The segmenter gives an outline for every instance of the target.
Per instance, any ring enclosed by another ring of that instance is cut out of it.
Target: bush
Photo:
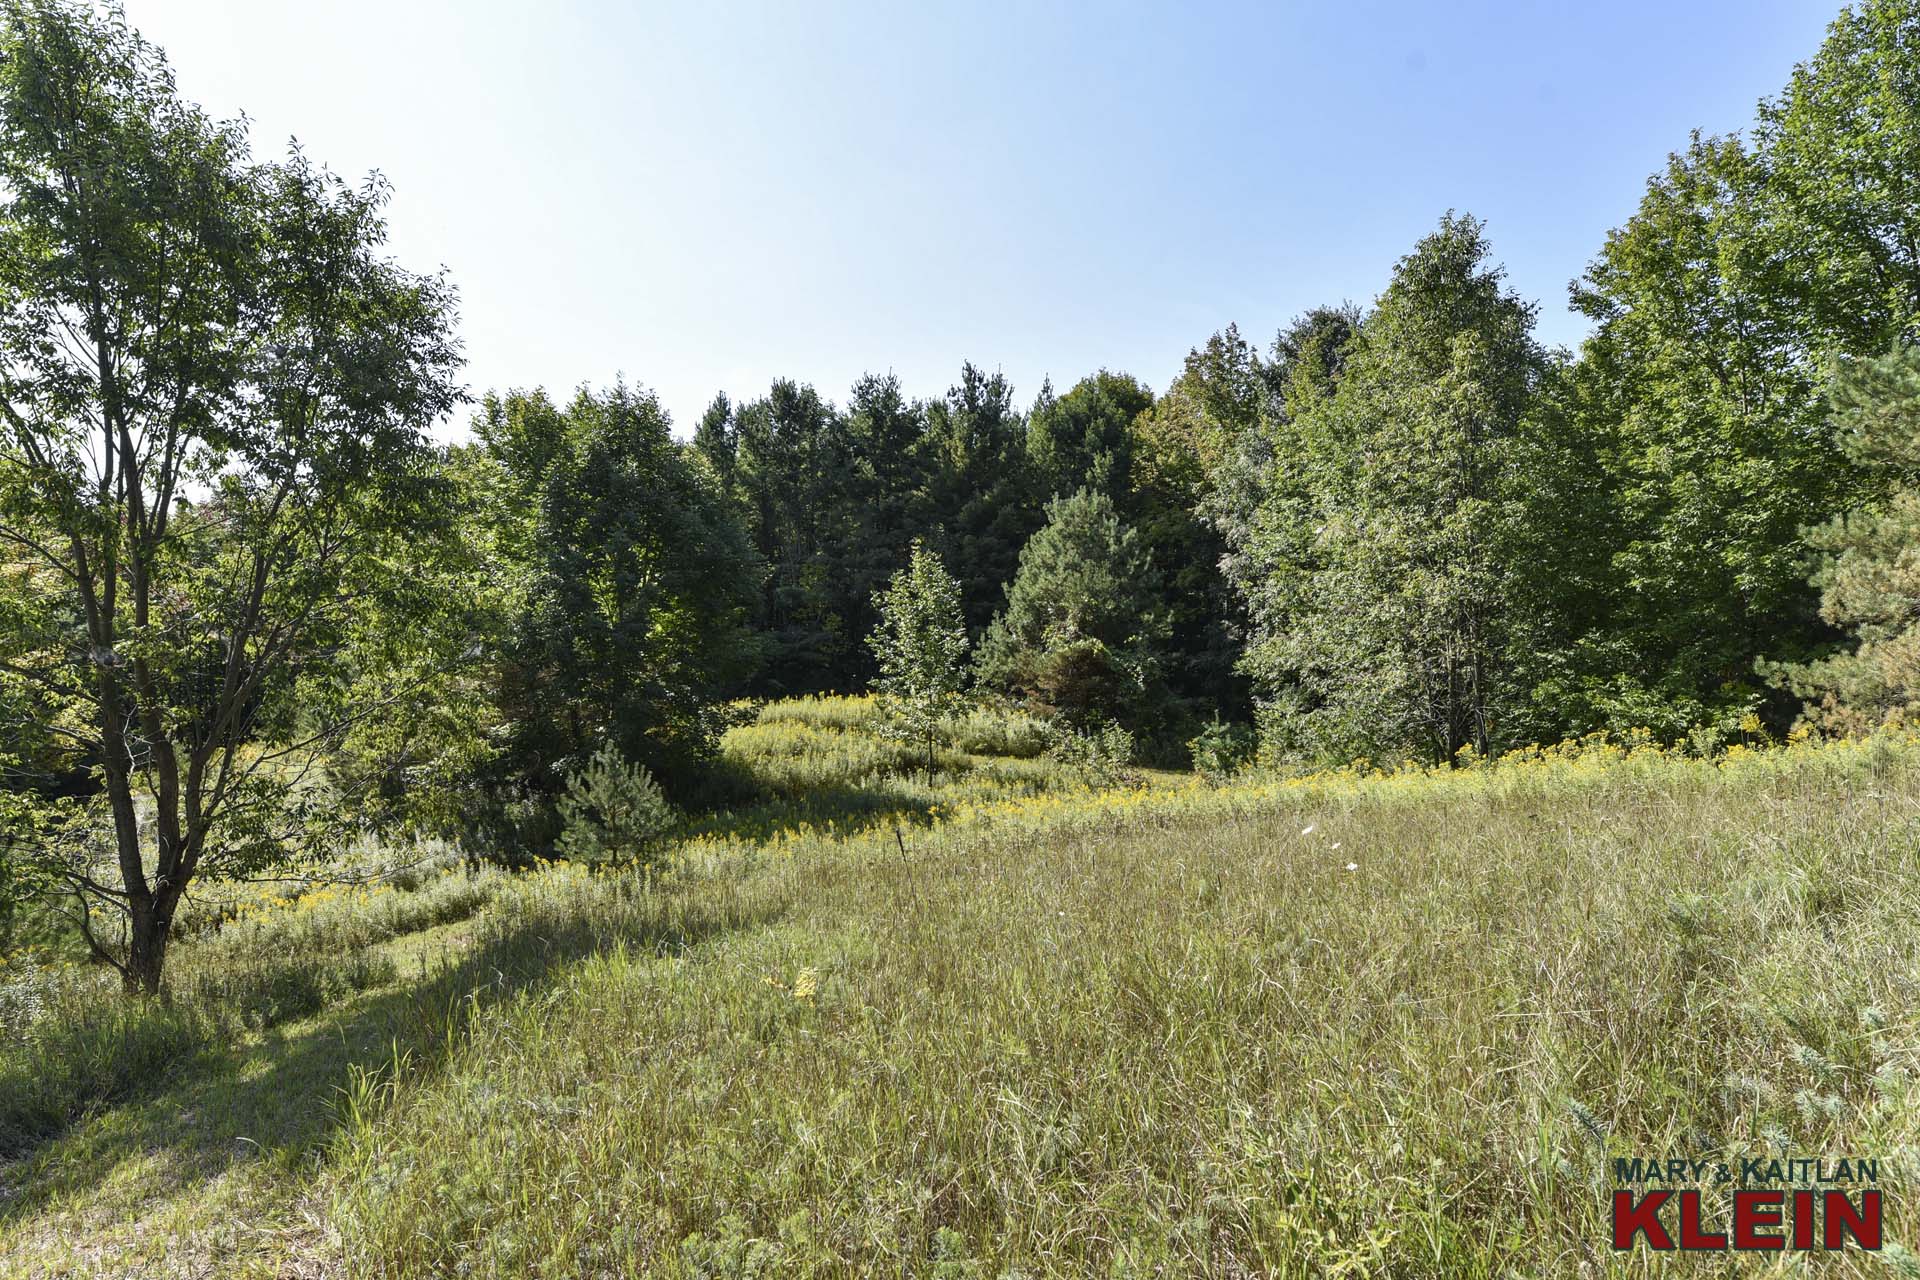
[[[1130,778],[1135,746],[1134,736],[1118,723],[1110,721],[1097,730],[1086,732],[1065,730],[1048,754],[1055,760],[1078,771],[1093,785],[1104,788],[1116,786]]]
[[[674,824],[674,813],[648,771],[609,747],[602,749],[572,775],[558,806],[562,827],[556,846],[562,855],[574,861],[639,863],[652,862],[660,850],[664,833]]]
[[[1218,782],[1245,767],[1252,761],[1257,747],[1257,738],[1251,726],[1221,721],[1217,715],[1188,743],[1194,769],[1209,782]]]
[[[1043,755],[1054,742],[1056,735],[1051,725],[1042,718],[1019,710],[988,707],[977,707],[949,718],[944,727],[945,736],[955,749],[969,754],[1001,756],[1028,759]]]

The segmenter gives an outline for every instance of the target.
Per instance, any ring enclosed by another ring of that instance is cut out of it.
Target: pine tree
[[[989,623],[1017,566],[1020,550],[1041,522],[1025,446],[1025,422],[1014,406],[1013,390],[1001,373],[989,374],[970,362],[963,365],[960,381],[942,399],[929,404],[926,442],[928,461],[926,517],[930,542],[961,582],[963,609],[970,632],[977,634]]]
[[[1024,699],[1041,711],[1058,714],[1074,725],[1090,726],[1114,719],[1135,727],[1143,724],[1149,711],[1165,704],[1160,662],[1168,628],[1162,611],[1159,577],[1138,532],[1123,523],[1107,495],[1085,489],[1047,504],[1047,523],[1022,549],[1016,575],[1007,590],[1007,606],[989,628],[978,655],[978,676],[982,686]]]
[[[1090,487],[1106,495],[1123,508],[1133,485],[1133,421],[1154,405],[1149,390],[1129,375],[1102,370],[1078,383],[1064,395],[1055,398],[1047,388],[1036,402],[1028,425],[1027,452],[1042,494],[1059,497]]]
[[[1920,720],[1920,553],[1920,362],[1920,350],[1908,346],[1884,357],[1851,365],[1838,383],[1834,396],[1841,440],[1850,457],[1860,466],[1892,475],[1901,486],[1887,499],[1842,515],[1809,535],[1810,543],[1825,554],[1812,582],[1820,589],[1822,619],[1852,633],[1852,649],[1811,663],[1761,663],[1761,671],[1805,701],[1803,723],[1828,732],[1858,733],[1889,722]]]

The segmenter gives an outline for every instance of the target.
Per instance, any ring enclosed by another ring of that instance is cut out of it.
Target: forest
[[[240,122],[216,122],[177,95],[162,56],[110,15],[56,3],[11,8],[0,75],[0,546],[0,732],[9,902],[57,891],[126,917],[125,947],[93,950],[151,989],[177,898],[205,859],[243,873],[361,830],[441,835],[509,861],[553,852],[568,789],[594,759],[682,809],[711,810],[746,798],[716,757],[720,734],[755,701],[874,687],[887,589],[919,553],[963,633],[935,690],[1017,709],[1148,765],[1451,762],[1597,733],[1639,733],[1701,752],[1789,732],[1848,733],[1902,717],[1914,696],[1919,588],[1911,563],[1920,439],[1920,10],[1876,0],[1841,13],[1825,43],[1739,133],[1685,138],[1568,292],[1592,333],[1573,351],[1534,338],[1539,305],[1508,288],[1488,228],[1468,212],[1444,212],[1367,305],[1331,299],[1257,340],[1232,327],[1199,340],[1162,391],[1114,369],[1023,392],[969,359],[944,394],[918,400],[892,376],[867,375],[839,397],[792,378],[677,425],[638,382],[469,393],[461,386],[455,283],[384,257],[383,186],[348,184],[301,153],[259,161]],[[460,443],[434,445],[429,427],[471,413]]]

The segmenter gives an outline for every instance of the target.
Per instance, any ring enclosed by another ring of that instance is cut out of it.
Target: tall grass
[[[175,1003],[133,1007],[103,996],[96,975],[42,974],[39,1000],[17,998],[0,1056],[0,1127],[25,1193],[0,1203],[0,1264],[65,1274],[190,1274],[417,1276],[1159,1275],[1586,1276],[1653,1273],[1656,1260],[1606,1249],[1610,1157],[1862,1154],[1881,1158],[1894,1241],[1914,1243],[1920,1212],[1902,1191],[1920,1170],[1920,744],[1895,738],[1686,758],[1639,740],[1596,739],[1466,767],[1203,779],[1158,774],[1103,792],[1049,760],[948,749],[932,783],[902,779],[869,702],[779,703],[728,736],[727,755],[773,800],[692,831],[663,875],[545,864],[526,874],[439,865],[399,882],[260,896],[181,945]],[[196,1174],[141,1193],[98,1190],[86,1167],[110,1149],[132,1170],[168,1144],[193,1147]],[[255,1147],[193,1136],[232,1111],[274,1175],[252,1174]],[[1793,1259],[1791,1273],[1870,1274],[1864,1255]],[[288,1225],[217,1247],[234,1215]],[[156,1221],[171,1246],[149,1267]]]
[[[585,961],[560,985],[491,1008],[446,1073],[356,1113],[324,1187],[353,1272],[371,1275],[1573,1275],[1648,1268],[1605,1249],[1610,1156],[1871,1153],[1896,1180],[1920,1173],[1912,1027],[1920,1024],[1920,797],[1907,748],[1805,750],[1712,764],[1592,743],[1585,749],[1459,773],[1321,777],[1003,807],[957,818],[898,856],[883,839],[805,841],[729,884],[739,898],[779,905],[771,923],[719,932],[682,952],[615,946]],[[644,913],[711,884],[595,909]],[[1892,1197],[1893,1236],[1912,1240],[1916,1209]]]
[[[83,980],[41,981],[26,999],[16,988],[7,1044],[0,1051],[0,1158],[15,1156],[76,1121],[104,1107],[159,1089],[215,1042],[215,1026],[202,1009],[188,1005],[149,1005],[117,1000],[103,984]]]
[[[1040,757],[1053,738],[1047,724],[1020,711],[980,706],[961,711],[947,722],[935,751],[932,775],[926,773],[924,744],[889,734],[884,712],[872,696],[785,700],[760,707],[751,721],[728,730],[721,742],[721,767],[729,771],[747,799],[729,809],[700,816],[687,824],[683,834],[692,839],[728,837],[763,843],[787,838],[798,832],[827,832],[844,837],[869,829],[925,826],[956,807],[1085,788],[1076,772]]]

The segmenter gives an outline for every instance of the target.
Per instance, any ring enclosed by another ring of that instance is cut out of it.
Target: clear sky
[[[291,137],[343,174],[378,168],[395,184],[391,245],[416,270],[445,264],[460,287],[470,388],[607,383],[618,373],[656,390],[684,433],[716,390],[754,397],[777,375],[811,382],[837,401],[861,372],[893,370],[913,395],[942,393],[965,359],[1004,369],[1025,402],[1048,374],[1062,388],[1098,367],[1127,370],[1162,391],[1188,349],[1231,320],[1264,344],[1290,316],[1322,302],[1371,300],[1400,256],[1450,207],[1482,216],[1518,290],[1541,302],[1541,337],[1572,344],[1583,332],[1565,290],[1689,130],[1736,131],[1817,47],[1838,0],[1352,0],[1333,4],[991,5],[902,0],[871,4],[640,4],[457,0],[127,0],[132,23],[169,52],[184,93],[220,115],[248,114],[258,152],[277,153]]]

